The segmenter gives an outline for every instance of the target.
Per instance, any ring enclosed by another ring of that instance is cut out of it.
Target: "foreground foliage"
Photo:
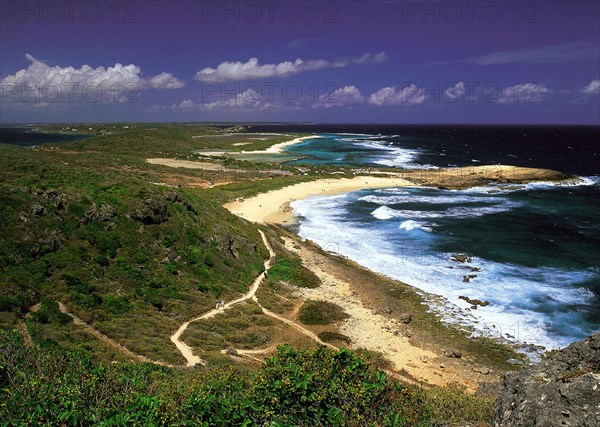
[[[385,374],[374,369],[366,358],[345,349],[335,352],[323,347],[311,350],[294,350],[289,346],[280,346],[277,355],[268,359],[264,367],[250,375],[237,369],[218,369],[190,374],[148,364],[109,364],[95,361],[81,352],[67,352],[57,348],[26,347],[17,332],[0,332],[0,425],[97,425],[101,426],[224,425],[280,425],[368,425],[411,426],[428,425],[429,410],[420,391],[389,380]]]

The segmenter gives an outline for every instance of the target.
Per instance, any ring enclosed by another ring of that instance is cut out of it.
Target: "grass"
[[[262,348],[272,342],[274,333],[274,325],[272,320],[263,314],[259,306],[254,301],[246,301],[230,309],[209,319],[191,323],[182,336],[182,340],[200,352],[213,352],[223,350],[229,347],[244,349]]]
[[[129,348],[149,357],[175,362],[180,359],[168,339],[181,321],[212,308],[216,299],[232,299],[246,292],[268,254],[255,227],[236,217],[223,208],[219,193],[195,188],[172,188],[157,186],[153,182],[167,182],[174,169],[146,164],[145,157],[186,157],[196,148],[220,148],[246,137],[237,135],[231,140],[220,138],[216,129],[196,125],[178,126],[166,125],[139,125],[127,128],[123,125],[92,125],[94,137],[76,142],[43,146],[33,149],[0,144],[0,212],[2,216],[0,248],[0,325],[4,328],[13,327],[34,304],[46,299],[65,303],[69,310],[94,327]],[[274,185],[266,175],[253,173],[262,165],[244,164],[238,168],[248,167],[248,174],[185,170],[186,176],[204,181],[222,179],[253,182],[263,189]],[[145,224],[135,219],[134,213],[147,199],[158,200],[166,209],[166,221],[155,224]],[[44,334],[71,348],[75,345],[58,330],[59,324],[48,323],[33,339],[44,340]],[[112,213],[103,217],[97,213],[105,208]],[[210,135],[206,138],[191,138],[199,134]],[[165,195],[177,193],[176,199]],[[260,177],[264,183],[252,181]]]
[[[310,270],[302,265],[301,260],[298,256],[291,254],[284,257],[280,255],[277,256],[276,261],[269,270],[269,282],[275,282],[282,281],[301,288],[315,288],[320,286],[320,279]]]
[[[437,426],[444,426],[456,424],[464,425],[465,422],[480,423],[486,423],[492,426],[495,406],[495,398],[483,397],[477,397],[466,392],[465,388],[456,383],[452,383],[444,387],[433,387],[425,392],[425,399],[428,403],[432,412],[432,425]]]

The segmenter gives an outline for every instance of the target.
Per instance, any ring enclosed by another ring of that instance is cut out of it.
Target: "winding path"
[[[266,277],[266,273],[271,266],[272,260],[275,255],[275,253],[268,242],[264,233],[260,230],[258,230],[265,246],[269,252],[270,256],[264,263],[264,271],[257,276],[248,292],[239,298],[223,305],[222,307],[213,309],[205,313],[182,324],[174,334],[170,338],[171,340],[187,361],[186,367],[192,367],[198,364],[206,364],[201,358],[194,354],[192,350],[186,343],[181,340],[181,336],[190,324],[197,321],[211,318],[218,314],[223,312],[246,300],[252,299],[256,301],[255,294],[264,278]],[[261,307],[264,311],[265,309]]]
[[[276,255],[262,230],[258,230],[265,246],[269,253],[269,257],[264,263],[264,270],[256,277],[247,293],[240,297],[221,306],[183,323],[170,338],[173,343],[187,361],[185,366],[190,367],[206,363],[200,357],[194,354],[192,349],[180,338],[191,323],[202,320],[211,318],[243,302],[251,299],[258,304],[264,314],[293,327],[306,336],[321,345],[326,346],[334,350],[339,350],[336,346],[323,341],[313,332],[294,321],[281,316],[263,307],[256,297],[256,293],[262,281],[266,278],[266,274],[272,265],[272,260]],[[73,318],[73,323],[79,326],[99,340],[130,358],[137,361],[155,364],[172,368],[177,366],[165,362],[152,360],[145,356],[135,353],[107,336],[84,321],[74,314],[69,312],[64,304],[59,302],[59,310]],[[265,353],[275,350],[275,345],[264,349],[244,350],[235,350],[241,355],[262,362],[262,360],[251,355]],[[19,329],[28,344],[31,340],[26,326],[23,322]],[[40,308],[40,303],[30,309],[34,312]]]

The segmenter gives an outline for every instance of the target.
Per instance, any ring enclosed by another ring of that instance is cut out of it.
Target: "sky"
[[[131,122],[192,121],[358,123],[547,124],[600,124],[600,0],[534,0],[381,1],[241,0],[229,1],[207,0],[57,0],[0,0],[0,122]]]

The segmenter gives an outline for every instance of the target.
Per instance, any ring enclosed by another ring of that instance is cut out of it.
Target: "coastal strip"
[[[556,171],[541,169],[499,165],[441,169],[435,170],[419,170],[403,171],[385,176],[356,176],[352,178],[337,178],[321,179],[297,184],[260,194],[253,197],[228,203],[223,206],[233,213],[252,222],[282,224],[288,222],[293,219],[293,212],[290,206],[291,202],[311,196],[339,194],[366,189],[401,187],[429,186],[441,188],[453,188],[460,189],[484,185],[495,182],[507,185],[540,181],[561,181],[567,184],[573,182],[574,178]]]
[[[285,223],[293,218],[293,213],[289,205],[293,201],[310,196],[335,194],[349,192],[367,188],[379,188],[409,186],[415,186],[410,181],[397,177],[384,177],[358,176],[353,178],[325,179],[301,183],[257,195],[251,198],[228,203],[223,206],[233,213],[252,222],[261,223]]]

